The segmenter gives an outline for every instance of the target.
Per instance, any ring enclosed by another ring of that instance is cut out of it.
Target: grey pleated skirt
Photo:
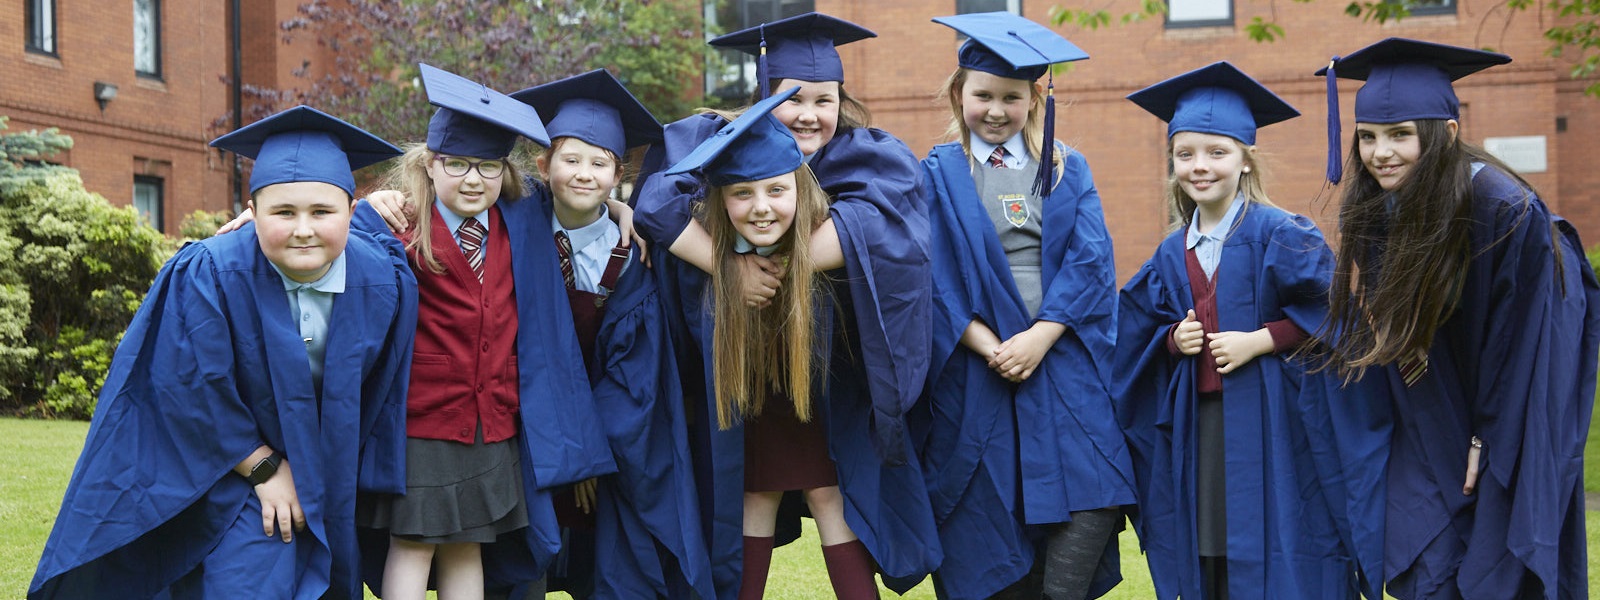
[[[499,535],[528,526],[528,515],[525,507],[517,439],[491,443],[483,442],[481,426],[472,445],[449,441],[414,438],[407,438],[407,494],[400,497],[390,496],[362,503],[357,520],[364,527],[388,529],[393,536],[424,543],[490,543]]]

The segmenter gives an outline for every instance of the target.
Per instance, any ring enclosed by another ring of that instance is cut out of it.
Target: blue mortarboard
[[[791,172],[799,168],[804,159],[790,130],[769,113],[800,89],[795,87],[778,93],[755,104],[734,120],[723,127],[668,170],[667,174],[683,173],[699,169],[711,185],[718,186],[765,179]]]
[[[1227,136],[1249,145],[1255,144],[1257,128],[1294,118],[1301,113],[1258,82],[1229,63],[1222,61],[1188,72],[1150,86],[1131,94],[1126,98],[1168,123],[1168,137],[1186,131]]]
[[[511,97],[533,106],[539,113],[549,117],[546,130],[550,138],[573,137],[610,151],[619,158],[630,148],[663,140],[663,127],[639,101],[613,76],[603,68],[513,93]]]
[[[962,68],[973,69],[1001,77],[1032,81],[1047,73],[1051,64],[1088,59],[1088,54],[1055,32],[1026,18],[1004,11],[977,13],[933,18],[935,22],[952,28],[970,37],[958,51],[958,65]],[[1043,142],[1040,164],[1033,189],[1035,194],[1048,194],[1053,177],[1055,104],[1052,72],[1047,84],[1043,125]]]
[[[402,154],[399,148],[349,123],[304,105],[286,110],[214,139],[209,145],[255,159],[250,181],[251,193],[271,184],[312,181],[335,185],[353,196],[356,187],[352,171]]]
[[[1033,81],[1044,75],[1051,64],[1088,59],[1088,54],[1055,32],[1035,22],[1008,12],[996,12],[967,14],[933,18],[934,22],[947,26],[969,36],[958,52],[959,67],[977,70],[1002,77]]]
[[[1334,57],[1327,66],[1317,71],[1315,75],[1326,76],[1329,112],[1329,140],[1328,179],[1336,184],[1342,177],[1339,115],[1336,77],[1367,81],[1356,95],[1355,114],[1357,121],[1372,123],[1395,123],[1419,119],[1459,119],[1459,101],[1453,90],[1452,81],[1492,66],[1509,63],[1513,59],[1503,54],[1402,38],[1387,38],[1344,57]]]
[[[428,129],[427,148],[444,154],[487,159],[501,158],[509,155],[519,134],[543,146],[550,145],[544,126],[536,110],[482,84],[425,64],[419,64],[422,81],[430,103],[441,108],[431,118]]]
[[[844,81],[843,65],[835,46],[875,37],[875,33],[852,23],[823,14],[812,12],[767,23],[712,39],[709,45],[735,49],[758,56],[758,77],[762,98],[769,93],[767,86],[770,80],[793,79],[810,82]]]

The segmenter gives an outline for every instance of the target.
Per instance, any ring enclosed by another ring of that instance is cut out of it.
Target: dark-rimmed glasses
[[[453,156],[436,154],[434,158],[440,162],[443,169],[446,174],[453,177],[461,177],[466,175],[475,168],[481,177],[488,179],[495,179],[500,177],[506,169],[506,162],[502,159],[476,160]]]

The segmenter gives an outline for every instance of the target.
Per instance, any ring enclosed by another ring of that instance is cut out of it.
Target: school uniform
[[[1112,249],[1088,164],[1080,153],[1063,148],[1061,179],[1045,200],[1028,192],[1037,164],[1023,153],[1020,168],[992,169],[970,160],[959,142],[936,146],[922,164],[932,188],[933,261],[935,281],[934,364],[927,389],[932,418],[923,450],[924,467],[947,555],[938,575],[949,598],[986,597],[1026,575],[1035,554],[1023,526],[1070,521],[1070,512],[1133,504],[1133,473],[1126,446],[1112,411],[1109,388],[1110,360],[1114,344],[1115,278]],[[976,318],[1005,340],[1043,318],[1069,326],[1027,381],[1014,385],[992,371],[986,361],[959,344],[967,325]],[[1099,593],[1120,581],[1115,535],[1101,557]]]
[[[357,494],[400,492],[403,482],[403,406],[416,310],[415,282],[403,265],[403,250],[395,241],[353,233],[319,279],[305,284],[288,279],[261,251],[254,224],[239,231],[186,245],[161,269],[113,356],[84,448],[28,592],[29,598],[197,598],[245,588],[264,598],[360,598],[355,519]],[[331,116],[301,105],[216,139],[211,144],[256,159],[250,191],[280,183],[316,180],[352,192],[351,170],[399,155],[398,148]],[[260,505],[252,485],[273,479],[282,460],[292,463],[293,485],[307,524],[289,543],[263,534]],[[231,471],[264,444],[274,452],[243,478]]]
[[[468,261],[458,225],[469,217],[454,215],[435,201],[429,231],[409,231],[404,237],[429,234],[434,258],[444,265],[443,273],[434,273],[420,255],[411,257],[424,300],[418,323],[419,354],[427,356],[413,365],[408,450],[419,452],[408,474],[408,497],[393,499],[388,521],[381,506],[375,510],[371,533],[363,541],[370,557],[362,570],[368,584],[379,594],[385,566],[382,559],[390,534],[429,543],[464,542],[481,543],[486,590],[501,590],[540,579],[562,545],[561,534],[550,497],[553,488],[616,471],[599,423],[569,311],[549,311],[565,298],[553,245],[534,241],[526,232],[549,228],[535,201],[502,198],[486,211],[470,217],[484,227],[480,275]],[[440,107],[429,124],[428,148],[444,155],[496,160],[509,154],[519,135],[548,145],[542,122],[530,106],[458,76],[421,64],[429,100]],[[351,226],[367,231],[386,232],[388,226],[371,211],[361,211]]]

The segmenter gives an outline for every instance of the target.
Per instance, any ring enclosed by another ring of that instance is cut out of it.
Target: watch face
[[[270,479],[275,474],[280,458],[274,453],[258,462],[252,469],[248,478],[252,485],[260,485]]]

